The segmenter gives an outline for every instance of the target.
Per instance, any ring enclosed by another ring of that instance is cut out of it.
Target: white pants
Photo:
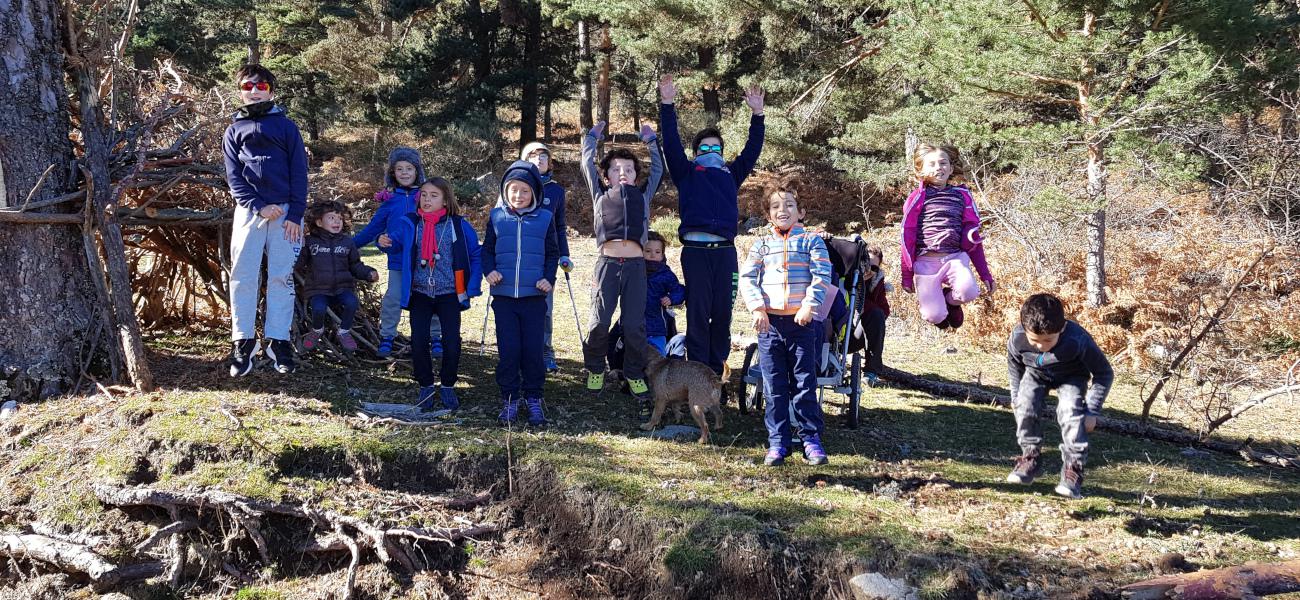
[[[252,209],[237,205],[234,212],[231,242],[230,292],[232,323],[232,341],[257,338],[256,327],[262,256],[267,257],[266,312],[263,330],[266,338],[289,341],[294,312],[294,292],[293,269],[302,245],[285,239],[284,226],[288,204],[283,204],[279,207],[286,212],[279,219],[269,222],[262,218]]]

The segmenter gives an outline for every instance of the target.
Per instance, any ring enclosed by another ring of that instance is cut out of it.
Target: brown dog
[[[699,443],[709,443],[710,429],[705,415],[705,411],[712,411],[715,416],[714,429],[721,430],[723,426],[720,402],[722,385],[729,379],[730,369],[724,366],[724,373],[720,379],[707,365],[699,362],[667,358],[659,354],[655,348],[647,345],[645,352],[647,362],[645,371],[654,399],[654,409],[649,421],[640,426],[642,430],[651,431],[658,426],[667,407],[671,406],[676,409],[681,405],[686,404],[701,431]]]

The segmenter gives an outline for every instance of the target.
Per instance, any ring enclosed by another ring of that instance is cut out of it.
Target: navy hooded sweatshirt
[[[282,108],[267,101],[241,107],[235,114],[223,137],[223,151],[228,185],[235,200],[240,206],[258,211],[269,205],[288,204],[286,220],[301,225],[306,206],[308,187],[306,150],[299,130],[294,122],[286,116]]]
[[[660,119],[665,157],[670,176],[678,190],[680,219],[679,235],[689,232],[702,232],[720,236],[730,241],[737,236],[738,210],[738,188],[753,171],[762,149],[765,129],[763,116],[755,115],[751,117],[748,138],[745,146],[735,160],[721,168],[706,168],[687,157],[678,129],[678,118],[673,104],[660,104]]]

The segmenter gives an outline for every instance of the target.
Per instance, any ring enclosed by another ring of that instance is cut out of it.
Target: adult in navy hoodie
[[[230,288],[232,328],[231,376],[243,376],[251,372],[260,346],[256,333],[261,263],[265,255],[267,261],[265,335],[269,342],[266,353],[281,374],[294,371],[290,333],[294,312],[293,269],[302,244],[302,223],[308,188],[306,151],[298,128],[274,102],[275,78],[269,70],[257,65],[240,67],[235,76],[242,105],[223,135],[223,152],[228,185],[236,204],[232,223]]]
[[[687,290],[687,315],[686,346],[689,359],[706,363],[720,375],[730,350],[730,326],[738,279],[738,266],[734,240],[737,233],[739,187],[753,171],[762,148],[764,136],[764,93],[757,85],[746,91],[746,102],[752,111],[748,139],[741,153],[730,164],[724,161],[721,134],[717,129],[705,129],[695,135],[691,150],[693,160],[686,157],[679,132],[677,116],[674,105],[677,91],[671,77],[666,75],[660,82],[660,118],[665,156],[669,173],[678,191],[680,219],[679,235],[683,244],[681,259]]]

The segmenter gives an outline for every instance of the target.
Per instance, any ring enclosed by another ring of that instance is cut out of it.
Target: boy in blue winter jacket
[[[302,221],[306,206],[308,186],[306,150],[298,128],[274,102],[276,78],[268,69],[259,65],[244,65],[234,75],[242,105],[223,135],[223,153],[228,185],[236,203],[232,225],[230,287],[232,330],[231,376],[244,376],[252,371],[259,346],[256,329],[262,256],[267,257],[266,310],[263,332],[269,341],[265,353],[278,373],[287,374],[295,369],[290,333],[294,312],[293,270],[302,244]]]
[[[481,256],[482,267],[492,295],[499,358],[496,376],[503,403],[499,419],[508,426],[517,419],[521,398],[526,405],[530,425],[545,424],[542,393],[545,376],[543,354],[543,328],[537,326],[545,316],[545,296],[553,290],[560,254],[553,213],[539,208],[543,183],[535,165],[526,161],[515,161],[506,171],[501,182],[501,198],[489,216]]]
[[[567,193],[563,186],[552,179],[553,172],[551,151],[546,144],[534,141],[525,145],[520,152],[520,160],[528,161],[537,167],[543,183],[543,193],[541,199],[541,208],[552,212],[560,252],[559,268],[567,273],[571,271],[574,265],[569,255],[565,206]],[[559,368],[556,362],[552,343],[554,290],[546,296],[547,307],[544,329],[544,360],[547,372],[556,372]]]
[[[388,284],[381,303],[380,330],[381,339],[376,353],[381,357],[387,357],[391,354],[402,312],[400,275],[403,267],[401,253],[394,250],[387,231],[394,220],[416,210],[420,185],[427,179],[418,151],[409,147],[396,147],[390,153],[385,174],[385,188],[375,194],[375,200],[380,203],[368,224],[354,236],[353,241],[359,248],[373,242],[388,255]],[[434,315],[430,328],[432,351],[435,357],[441,355],[441,332],[439,319]]]
[[[739,187],[753,171],[762,149],[764,137],[764,93],[757,85],[747,90],[745,99],[752,112],[747,143],[733,162],[725,163],[723,142],[717,129],[709,128],[696,133],[690,151],[694,159],[687,159],[678,128],[678,121],[674,105],[677,91],[671,76],[665,75],[659,85],[661,98],[660,119],[664,140],[665,157],[669,173],[678,191],[681,222],[679,232],[683,247],[681,259],[687,291],[686,347],[689,360],[707,363],[720,376],[730,350],[730,326],[738,279],[737,258],[734,239],[737,235]]]
[[[650,231],[644,251],[647,276],[647,287],[645,315],[646,341],[662,355],[666,355],[668,335],[667,317],[666,312],[670,307],[685,302],[686,288],[682,285],[667,263],[665,257],[667,241],[662,235],[655,231]]]

